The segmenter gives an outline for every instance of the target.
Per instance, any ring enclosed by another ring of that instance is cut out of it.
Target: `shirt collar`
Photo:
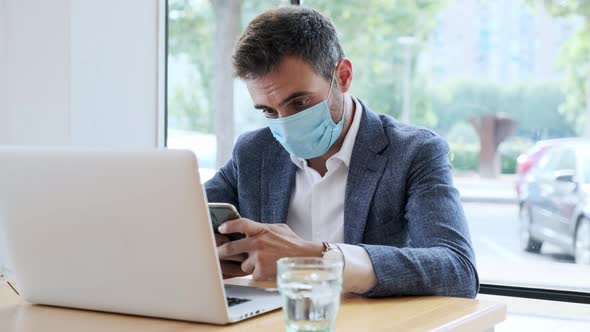
[[[353,96],[351,96],[355,106],[354,110],[354,116],[353,121],[349,129],[341,147],[339,151],[327,160],[329,161],[335,159],[342,161],[348,168],[350,163],[352,152],[356,139],[357,134],[359,129],[361,120],[363,108],[358,99]],[[307,167],[307,162],[305,159],[297,157],[291,155],[291,160],[298,168],[303,169]]]

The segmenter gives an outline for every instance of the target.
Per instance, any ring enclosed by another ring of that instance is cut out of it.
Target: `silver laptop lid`
[[[57,149],[0,148],[0,224],[6,234],[9,255],[13,263],[18,288],[27,302],[213,323],[226,323],[228,319],[224,290],[204,193],[199,177],[196,158],[192,152],[175,150],[129,151]]]

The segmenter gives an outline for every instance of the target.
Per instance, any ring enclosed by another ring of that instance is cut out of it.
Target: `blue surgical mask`
[[[342,119],[338,123],[334,123],[329,110],[328,101],[330,97],[334,80],[333,76],[327,98],[323,101],[309,108],[287,117],[281,118],[267,118],[268,125],[275,139],[293,156],[305,159],[310,159],[324,155],[337,140],[342,132],[344,121],[344,108]]]

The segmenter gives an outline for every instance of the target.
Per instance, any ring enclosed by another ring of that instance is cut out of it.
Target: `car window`
[[[543,173],[547,174],[556,170],[559,162],[559,156],[562,150],[553,148],[546,152],[540,160],[535,168],[535,172],[539,173]]]
[[[575,171],[577,167],[576,166],[576,160],[575,151],[571,149],[565,149],[561,151],[561,152],[558,159],[557,159],[555,171],[573,170]]]

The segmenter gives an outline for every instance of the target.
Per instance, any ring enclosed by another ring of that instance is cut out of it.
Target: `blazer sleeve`
[[[216,202],[229,203],[235,206],[240,211],[238,196],[238,183],[237,150],[237,143],[232,153],[232,157],[210,180],[205,183],[205,188],[208,202]]]
[[[438,136],[432,134],[416,152],[409,169],[407,181],[407,199],[405,217],[407,221],[410,240],[410,247],[401,248],[390,246],[360,244],[367,252],[373,265],[377,281],[376,285],[370,290],[362,295],[372,297],[399,295],[437,295],[474,298],[479,290],[479,281],[475,263],[475,259],[465,218],[458,191],[453,187],[451,167],[448,157],[449,148],[446,142]]]

